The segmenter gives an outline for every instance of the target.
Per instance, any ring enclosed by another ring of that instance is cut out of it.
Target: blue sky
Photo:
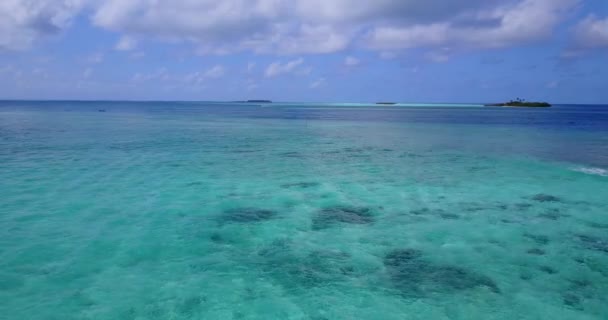
[[[269,99],[284,101],[310,101],[493,102],[518,97],[562,103],[608,103],[608,1],[602,0],[228,0],[219,1],[200,0],[3,0],[0,4],[0,99],[213,100]]]

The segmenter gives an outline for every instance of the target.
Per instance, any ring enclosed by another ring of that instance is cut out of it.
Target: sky
[[[119,100],[194,100],[217,101],[253,99],[269,99],[277,101],[357,102],[391,101],[408,102],[499,102],[518,97],[560,103],[608,103],[608,0],[214,0],[0,0],[0,99]]]

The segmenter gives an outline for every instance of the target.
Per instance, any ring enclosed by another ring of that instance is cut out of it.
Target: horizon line
[[[362,101],[357,102],[351,101],[335,101],[331,102],[327,101],[276,101],[268,99],[231,100],[164,100],[152,99],[148,100],[132,99],[0,99],[0,102],[131,102],[135,103],[158,102],[176,102],[199,103],[262,103],[255,100],[268,100],[271,105],[273,103],[278,104],[283,103],[304,104],[308,103],[315,104],[371,104],[376,105],[387,101],[378,101],[374,102]],[[389,102],[398,105],[434,104],[457,105],[482,105],[494,103],[498,103],[496,101],[490,102],[399,102],[391,101]],[[562,102],[552,103],[554,105],[608,105],[608,103],[584,103]]]

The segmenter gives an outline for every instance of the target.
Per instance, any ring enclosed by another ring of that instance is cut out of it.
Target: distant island
[[[248,100],[245,102],[250,103],[272,103],[272,101],[270,100]]]
[[[517,99],[506,102],[507,103],[487,104],[486,106],[510,107],[549,107],[553,106],[549,103],[545,102],[535,102],[527,101],[523,99],[517,98]]]
[[[380,105],[395,105],[398,103],[392,102],[378,102],[375,104]]]

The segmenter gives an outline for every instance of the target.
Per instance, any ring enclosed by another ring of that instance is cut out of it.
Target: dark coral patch
[[[312,251],[306,259],[306,264],[317,266],[323,269],[327,273],[339,275],[349,276],[355,273],[355,268],[351,265],[348,264],[350,261],[351,256],[345,252],[335,251]]]
[[[465,211],[470,212],[477,212],[482,211],[486,209],[488,209],[487,208],[480,206],[472,206],[464,208]]]
[[[604,229],[608,229],[608,224],[593,222],[589,222],[586,224],[593,228]]]
[[[260,256],[271,259],[287,255],[291,249],[291,242],[286,239],[276,239],[268,246],[260,250],[258,253]]]
[[[442,286],[456,290],[463,290],[472,289],[479,286],[483,286],[491,289],[493,292],[498,293],[499,289],[493,280],[486,276],[470,272],[462,268],[453,266],[443,266],[441,267],[437,267],[433,273],[433,280]]]
[[[424,208],[420,209],[412,210],[411,209],[410,214],[417,215],[424,215],[432,213],[434,211],[432,211],[428,208]]]
[[[570,288],[574,290],[578,290],[578,291],[586,289],[592,287],[592,283],[588,280],[582,279],[572,279],[574,280],[569,280],[570,284]]]
[[[343,149],[344,152],[353,153],[360,153],[368,151],[372,151],[375,149],[372,147],[357,147],[355,148],[349,147]]]
[[[500,291],[498,287],[493,280],[485,276],[477,274],[455,266],[449,266],[435,265],[422,258],[422,252],[414,249],[398,249],[390,252],[385,256],[383,261],[388,272],[394,287],[406,296],[424,296],[433,292],[449,292],[466,290],[478,287],[485,287],[489,288],[494,292],[499,293]]]
[[[514,205],[516,209],[521,211],[529,209],[531,206],[532,208],[532,204],[524,203],[517,203]]]
[[[287,152],[279,154],[280,156],[290,158],[300,158],[304,157],[301,153],[297,152]]]
[[[274,218],[278,215],[275,211],[271,210],[256,208],[236,208],[224,211],[224,213],[221,217],[221,221],[229,223],[251,223],[264,221],[269,220]]]
[[[414,249],[397,249],[390,252],[385,256],[383,261],[385,266],[396,267],[402,267],[412,262],[413,261],[422,257],[422,251]]]
[[[352,224],[357,224],[361,225],[366,224],[370,224],[374,222],[374,217],[370,208],[364,207],[337,206],[323,209],[313,218],[313,229],[317,230],[327,228],[339,223]]]
[[[191,316],[196,313],[196,312],[201,306],[203,304],[207,301],[206,297],[202,296],[194,296],[186,298],[177,305],[177,311],[181,314],[189,316]]]
[[[568,292],[562,295],[562,297],[564,305],[578,310],[582,310],[582,300],[578,295]]]
[[[539,202],[560,202],[561,200],[560,198],[552,195],[544,194],[537,194],[532,197],[532,200]]]
[[[539,248],[534,248],[529,250],[528,249],[527,253],[533,255],[545,255],[545,251]]]
[[[582,245],[588,249],[592,250],[597,251],[608,253],[608,241],[597,237],[586,235],[578,235],[578,237]]]
[[[320,185],[320,183],[314,182],[301,182],[297,183],[284,184],[280,187],[285,188],[303,188],[301,189],[316,187]]]
[[[525,272],[526,273],[521,273],[520,275],[520,279],[528,281],[532,279],[533,278],[531,273]]]
[[[262,250],[258,254],[263,259],[261,264],[267,273],[272,276],[279,279],[282,284],[290,287],[305,288],[331,285],[337,282],[344,281],[356,275],[356,269],[351,263],[350,255],[344,252],[327,250],[314,251],[306,255],[302,255],[294,251],[291,244],[283,240],[278,240]]]
[[[540,235],[534,234],[526,233],[525,232],[524,237],[528,238],[532,240],[536,243],[540,245],[546,245],[550,242],[549,237],[548,237],[544,235]]]
[[[222,234],[214,233],[210,236],[210,240],[215,243],[220,243],[224,241],[223,237],[220,235]]]
[[[229,153],[239,154],[243,154],[254,153],[264,151],[260,149],[236,149],[227,151]]]
[[[561,215],[557,214],[553,212],[546,212],[538,215],[539,218],[541,218],[555,221],[561,218]]]
[[[539,270],[548,274],[555,274],[559,272],[555,269],[549,266],[541,266],[540,265]]]
[[[593,283],[586,279],[569,279],[570,285],[567,291],[563,293],[562,298],[565,305],[578,310],[583,310],[583,302],[585,298],[593,298],[595,291],[593,287]]]
[[[410,214],[419,216],[424,215],[433,215],[438,216],[443,219],[449,220],[453,220],[460,219],[460,217],[458,214],[446,212],[446,211],[442,209],[437,209],[423,208],[421,209],[412,210],[411,209]]]
[[[424,157],[423,155],[419,155],[419,154],[405,152],[400,155],[399,158],[420,158]]]
[[[542,218],[552,220],[557,220],[563,217],[564,217],[568,216],[566,214],[562,214],[559,209],[558,209],[552,208],[554,209],[550,209],[538,215],[539,218]]]
[[[452,213],[445,213],[445,212],[438,215],[443,219],[450,220],[455,220],[460,219],[460,216],[456,214]]]

